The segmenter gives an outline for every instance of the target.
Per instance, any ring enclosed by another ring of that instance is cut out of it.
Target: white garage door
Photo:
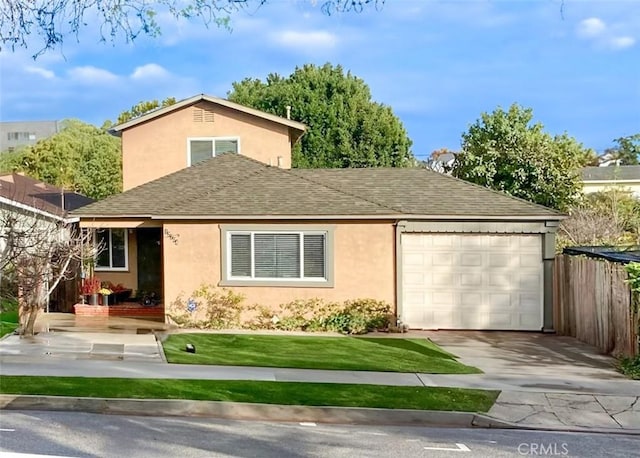
[[[402,235],[402,301],[401,320],[411,328],[433,329],[540,330],[543,325],[543,270],[541,240],[541,235],[506,234],[502,235],[474,234],[439,234],[407,233]]]

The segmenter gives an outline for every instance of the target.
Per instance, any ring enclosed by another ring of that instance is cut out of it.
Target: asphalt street
[[[258,457],[465,457],[569,456],[576,457],[640,457],[640,436],[572,433],[550,433],[537,431],[398,427],[375,427],[311,424],[251,422],[219,420],[204,418],[115,416],[94,414],[41,411],[3,411],[0,416],[0,457],[22,457],[27,454],[72,457],[216,457],[221,456]]]

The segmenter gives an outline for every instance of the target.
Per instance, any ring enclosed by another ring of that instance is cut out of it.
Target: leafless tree
[[[100,247],[96,247],[93,242],[93,233],[79,228],[72,220],[27,208],[18,208],[0,203],[0,272],[7,276],[11,276],[17,285],[17,296],[19,307],[19,333],[24,336],[33,335],[35,322],[39,312],[45,308],[50,295],[62,280],[74,278],[77,272],[71,266],[89,259],[93,259]]]
[[[243,10],[253,12],[269,3],[268,0],[72,0],[1,0],[0,5],[0,49],[27,48],[40,40],[41,47],[34,57],[47,50],[60,46],[69,35],[78,37],[80,30],[88,27],[91,22],[96,23],[103,40],[114,42],[119,39],[131,41],[142,35],[154,37],[160,35],[161,31],[158,21],[159,14],[168,14],[176,19],[196,19],[203,22],[206,27],[211,25],[231,29],[230,21],[233,14]],[[307,0],[314,6],[319,4],[323,12],[328,15],[344,12],[359,12],[368,7],[381,8],[386,0]]]
[[[593,246],[616,245],[631,245],[640,243],[640,201],[625,190],[610,189],[583,197],[569,211],[569,217],[562,222],[559,229],[558,237],[561,246],[577,246],[582,245]]]

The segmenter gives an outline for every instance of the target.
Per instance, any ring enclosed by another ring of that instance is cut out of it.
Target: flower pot
[[[109,295],[102,295],[102,305],[104,306],[108,306],[109,304]]]
[[[98,294],[96,293],[89,295],[89,304],[92,305],[98,305]]]

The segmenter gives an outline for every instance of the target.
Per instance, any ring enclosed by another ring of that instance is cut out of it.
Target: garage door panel
[[[402,278],[403,295],[402,320],[411,327],[435,329],[493,329],[538,330],[542,328],[542,252],[540,235],[507,234],[503,235],[471,234],[412,234],[402,234],[403,265]]]

